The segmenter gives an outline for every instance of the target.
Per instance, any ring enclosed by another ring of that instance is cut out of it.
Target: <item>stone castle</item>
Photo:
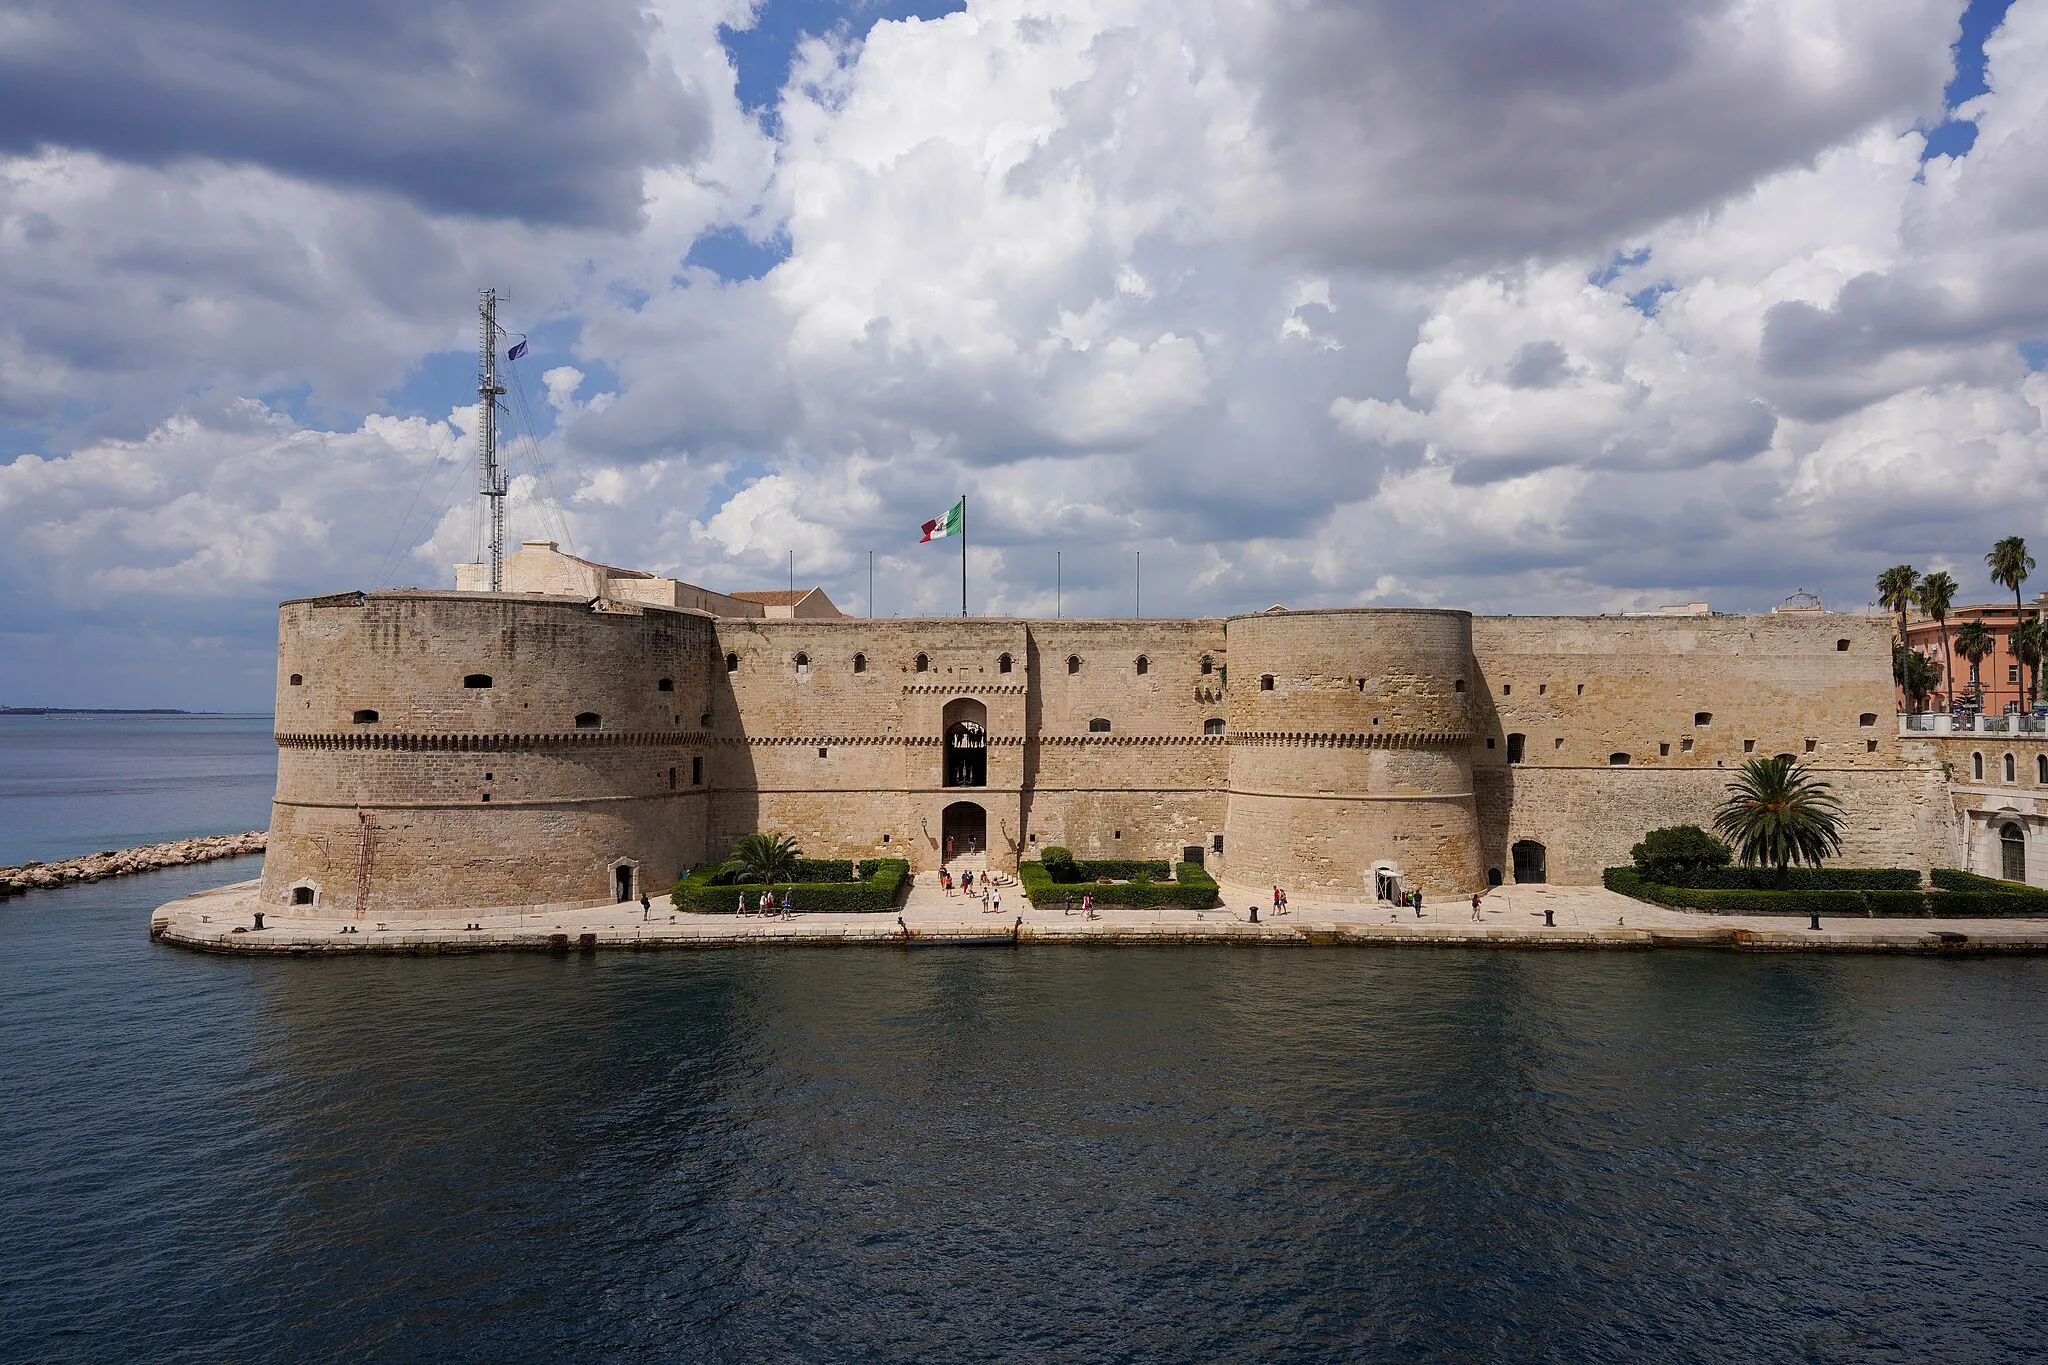
[[[820,592],[728,594],[580,560],[541,540],[506,558],[499,593],[466,565],[454,591],[349,592],[281,605],[276,712],[279,773],[262,894],[264,902],[403,912],[605,901],[655,893],[756,830],[790,833],[811,857],[904,857],[918,871],[967,855],[1004,869],[1055,843],[1086,857],[1193,859],[1231,886],[1282,885],[1305,897],[1371,900],[1387,874],[1438,899],[1514,881],[1593,882],[1651,827],[1709,821],[1731,771],[1747,757],[1794,753],[1834,785],[1848,812],[1844,861],[1853,865],[1971,865],[1975,844],[2002,837],[1956,789],[1957,736],[1916,737],[1896,719],[1887,617],[1826,612],[1507,619],[1428,609],[1283,610],[1209,619],[851,619]],[[2030,840],[2041,819],[2008,803]]]

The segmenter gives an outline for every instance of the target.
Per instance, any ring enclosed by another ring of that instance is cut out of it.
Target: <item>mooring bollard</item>
[[[1816,931],[1821,929],[1819,917],[1817,912],[1813,912],[1810,917],[1810,929]]]
[[[1554,909],[1545,907],[1544,912],[1545,927],[1554,927]]]
[[[1259,913],[1257,904],[1253,904],[1249,909],[1249,919],[1251,923],[1259,923]]]
[[[264,929],[264,912],[258,911],[254,913],[254,929],[259,931]]]

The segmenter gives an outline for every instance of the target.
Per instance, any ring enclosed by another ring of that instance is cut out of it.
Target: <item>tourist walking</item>
[[[738,902],[736,908],[736,915],[742,917],[746,916],[747,910],[747,899],[745,891],[741,891],[738,896]]]
[[[772,917],[775,907],[773,891],[764,889],[760,896],[758,908],[760,916],[764,918]]]
[[[1283,888],[1279,892],[1278,915],[1286,915],[1290,913],[1288,892]]]
[[[1481,895],[1476,893],[1471,898],[1472,919],[1475,923],[1481,920]]]
[[[1085,920],[1092,920],[1096,918],[1092,898],[1092,893],[1084,892],[1082,903],[1082,915]]]
[[[783,895],[781,905],[781,918],[787,920],[793,917],[793,890],[786,889]]]
[[[997,886],[993,893],[993,908],[996,913],[1001,913],[1001,897],[1000,886]]]
[[[985,885],[982,894],[982,899],[983,903],[982,910],[983,914],[992,913],[990,902],[990,892]]]
[[[643,922],[647,921],[649,917],[651,909],[651,902],[647,893],[643,890],[639,898],[643,911]]]

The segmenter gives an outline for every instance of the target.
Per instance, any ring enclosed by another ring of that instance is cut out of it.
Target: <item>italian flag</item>
[[[964,497],[938,518],[923,523],[920,544],[961,533],[964,518]]]

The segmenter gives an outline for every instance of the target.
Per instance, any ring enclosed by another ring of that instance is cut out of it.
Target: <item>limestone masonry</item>
[[[1579,618],[1480,618],[1453,610],[1303,610],[1195,620],[852,619],[819,592],[728,594],[586,562],[534,541],[504,563],[505,592],[396,590],[295,600],[281,606],[276,721],[280,757],[262,901],[369,913],[609,901],[655,893],[757,829],[788,833],[813,857],[900,856],[922,871],[952,856],[1008,869],[1050,843],[1089,857],[1194,859],[1234,885],[1284,884],[1306,898],[1371,900],[1383,872],[1440,900],[1504,882],[1594,882],[1650,828],[1708,822],[1730,774],[1746,757],[1795,753],[1836,786],[1848,812],[1847,864],[1966,865],[1949,738],[1903,737],[1894,710],[1888,618],[1820,613]],[[2038,739],[2015,769],[2032,777]]]

